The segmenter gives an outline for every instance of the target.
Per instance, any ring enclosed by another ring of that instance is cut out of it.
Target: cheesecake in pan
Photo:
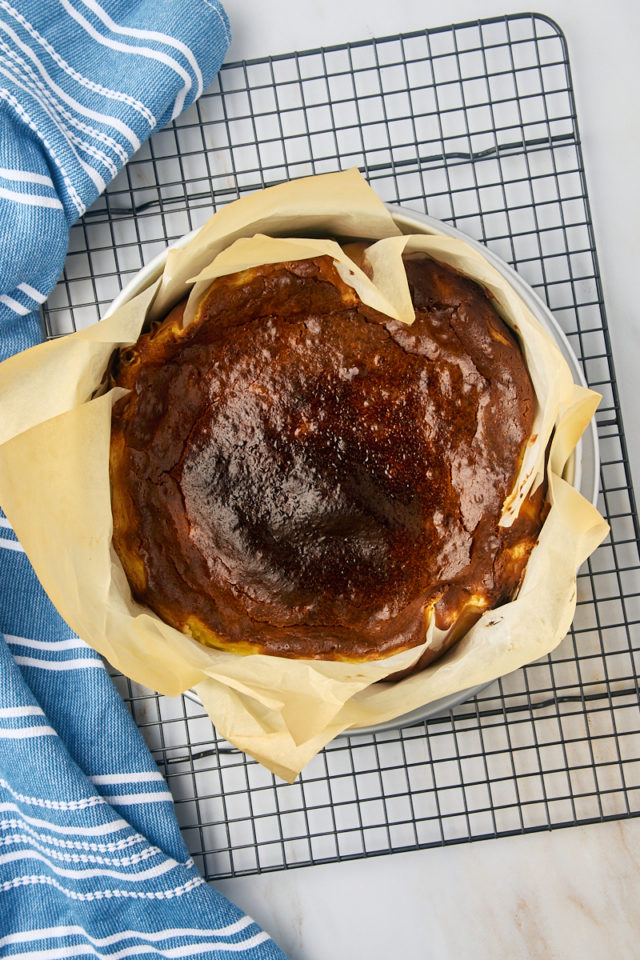
[[[113,409],[110,461],[114,545],[135,598],[173,626],[205,645],[238,653],[262,653],[281,657],[354,661],[378,660],[423,643],[432,617],[441,640],[418,661],[421,667],[454,643],[484,611],[510,600],[516,593],[545,515],[544,486],[526,498],[510,527],[499,524],[532,432],[536,400],[520,345],[479,284],[427,256],[414,254],[403,258],[416,319],[410,326],[365,306],[328,256],[260,266],[214,279],[190,324],[183,326],[184,300],[131,347],[116,351],[110,369],[111,384],[129,389]]]

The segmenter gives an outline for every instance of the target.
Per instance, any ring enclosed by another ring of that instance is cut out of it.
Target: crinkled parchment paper
[[[607,526],[594,507],[561,478],[566,462],[597,406],[598,395],[574,385],[567,365],[553,341],[499,273],[465,242],[437,235],[402,236],[391,215],[356,170],[287,183],[241,199],[218,212],[184,248],[170,250],[162,276],[102,322],[63,339],[39,345],[0,364],[0,501],[49,596],[72,629],[130,678],[172,697],[194,686],[220,735],[289,781],[320,749],[344,728],[386,721],[434,700],[496,678],[551,651],[570,627],[576,599],[576,570],[606,534]],[[423,251],[479,281],[521,339],[539,404],[533,431],[513,493],[505,504],[502,523],[511,523],[525,494],[547,474],[551,507],[516,600],[485,614],[455,647],[429,668],[399,682],[384,683],[385,677],[414,663],[436,635],[432,622],[423,645],[374,663],[305,661],[259,655],[241,656],[207,648],[163,623],[155,614],[135,602],[111,544],[112,526],[108,469],[111,408],[123,390],[99,391],[108,359],[115,347],[135,342],[145,321],[162,315],[191,290],[185,323],[194,318],[211,278],[257,264],[329,254],[342,275],[365,302],[409,324],[414,317],[401,261],[402,251]],[[361,271],[332,239],[373,239]],[[549,457],[544,454],[553,433]]]

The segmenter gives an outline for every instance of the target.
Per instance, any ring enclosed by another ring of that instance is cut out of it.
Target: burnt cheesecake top
[[[111,381],[131,391],[114,405],[110,462],[115,547],[135,597],[169,623],[204,643],[238,652],[259,652],[289,657],[361,660],[381,657],[424,641],[428,610],[434,607],[437,627],[451,630],[464,612],[492,607],[512,597],[539,531],[543,496],[527,500],[512,528],[499,527],[504,500],[511,491],[532,426],[535,404],[532,385],[517,341],[479,285],[427,257],[406,258],[405,266],[417,318],[410,327],[369,309],[341,279],[329,256],[259,267],[214,280],[193,323],[182,330],[183,302],[158,326],[112,358]]]

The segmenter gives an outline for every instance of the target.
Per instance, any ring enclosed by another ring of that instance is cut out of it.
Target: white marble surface
[[[640,820],[570,828],[548,833],[514,837],[285,872],[221,883],[218,887],[265,926],[293,960],[396,960],[457,960],[462,957],[477,960],[604,960],[637,957],[640,953],[640,910],[638,899],[640,864]]]
[[[640,820],[569,828],[553,832],[461,845],[225,881],[218,886],[262,922],[294,960],[424,958],[439,960],[471,956],[475,960],[513,958],[560,960],[640,956],[640,908],[639,904]],[[558,21],[568,40],[593,218],[633,473],[640,484],[640,413],[636,402],[637,358],[640,354],[640,323],[636,289],[637,264],[640,260],[640,195],[637,175],[640,141],[638,42],[640,35],[640,7],[635,0],[611,0],[605,5],[594,1],[548,0],[539,10]],[[446,6],[421,4],[413,0],[308,0],[304,4],[287,0],[225,0],[235,38],[229,59],[250,58],[530,9],[524,5],[509,9],[503,0],[451,0]]]

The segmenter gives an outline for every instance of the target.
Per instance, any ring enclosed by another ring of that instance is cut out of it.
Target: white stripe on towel
[[[65,887],[54,878],[47,875],[37,874],[17,876],[0,884],[0,893],[22,886],[43,885],[52,886],[64,895],[71,899],[83,902],[115,898],[158,900],[173,899],[183,895],[205,882],[203,878],[199,876],[192,878],[187,882],[169,890],[145,890],[99,889],[85,893]],[[30,960],[33,960],[33,954],[29,954]]]
[[[63,209],[62,204],[58,198],[54,197],[49,197],[15,191],[0,187],[0,197],[31,206],[45,207],[57,209]],[[27,308],[23,308],[25,313],[31,312]],[[17,302],[13,301],[14,305]]]
[[[0,176],[4,179],[19,182],[25,182],[34,183],[54,187],[53,181],[49,177],[33,172],[3,168],[0,168]]]
[[[0,847],[5,847],[21,845],[25,845],[33,847],[41,853],[56,860],[68,863],[92,863],[106,866],[123,867],[131,867],[157,856],[161,851],[156,847],[146,847],[133,854],[120,857],[108,857],[92,853],[63,851],[47,844],[41,844],[27,832],[8,834],[0,837]]]
[[[35,850],[23,850],[0,855],[0,865],[27,860],[36,860],[46,865],[54,873],[63,878],[84,880],[99,877],[107,877],[125,882],[140,883],[163,875],[178,866],[177,862],[170,857],[150,868],[131,873],[109,869],[86,868],[75,869],[62,866]]]
[[[115,952],[104,953],[94,949],[89,953],[86,946],[79,945],[71,946],[65,945],[64,952],[65,957],[89,955],[104,960],[118,960],[143,954],[147,955],[152,953],[168,960],[179,960],[191,957],[198,958],[213,951],[234,953],[245,952],[267,941],[270,937],[264,931],[260,931],[253,936],[240,942],[219,941],[201,942],[173,947],[166,947],[162,950],[143,944],[127,947]],[[60,954],[57,948],[43,950],[37,950],[32,952],[11,954],[12,960],[58,960]]]
[[[46,641],[36,640],[15,635],[5,634],[5,638],[8,644],[24,646],[32,649],[53,650],[80,649],[90,649],[84,641],[78,638],[72,638],[56,641]]]
[[[13,707],[6,707],[0,708],[0,718],[12,718],[22,716],[34,716],[32,715],[44,716],[44,712],[40,706],[15,706]]]
[[[66,938],[72,936],[83,936],[92,944],[96,946],[110,946],[123,940],[134,939],[139,939],[150,942],[155,942],[182,937],[223,936],[228,937],[234,935],[255,924],[254,920],[247,915],[230,924],[219,928],[169,928],[161,930],[147,932],[134,930],[124,930],[104,937],[96,938],[92,937],[84,928],[77,925],[63,926],[56,926],[17,932],[0,938],[0,947],[7,945],[56,938]]]
[[[29,727],[9,729],[0,727],[0,739],[32,739],[44,736],[57,736],[56,732],[49,724]]]
[[[0,303],[3,303],[20,315],[25,315],[30,312],[28,309],[23,307],[11,298],[5,295],[0,295]],[[19,542],[5,538],[0,538],[0,547],[19,552],[24,552],[24,549]]]
[[[84,669],[104,669],[104,665],[101,660],[86,658],[75,658],[67,660],[57,661],[46,661],[41,659],[30,657],[14,655],[14,659],[17,664],[46,670],[57,671],[62,671]]]
[[[96,851],[100,853],[119,852],[138,844],[148,842],[141,834],[135,834],[117,841],[99,842],[93,842],[85,840],[66,839],[41,832],[33,829],[30,823],[43,824],[52,828],[47,822],[30,818],[22,812],[20,819],[14,817],[0,820],[0,830],[4,831],[13,830],[21,830],[26,832],[32,839],[41,841],[49,846],[53,846],[69,850],[90,851]]]
[[[163,776],[158,772],[133,772],[132,773],[93,775],[88,778],[94,785],[115,784],[137,782],[164,781]]]
[[[79,825],[67,826],[58,824],[45,820],[27,815],[15,803],[9,802],[0,803],[0,812],[9,812],[17,814],[26,822],[36,827],[49,830],[55,833],[88,836],[101,836],[131,828],[125,819],[119,818],[97,826],[85,827]],[[19,801],[42,807],[47,806],[44,798],[25,797],[10,789],[5,781],[1,781],[0,784],[9,790]],[[136,833],[131,836],[115,842],[115,846],[108,845],[108,849],[120,849],[119,844],[147,841],[142,835]],[[87,798],[95,802],[93,805],[104,805],[103,797]],[[64,806],[65,801],[57,801],[57,809],[68,810],[70,805]],[[102,845],[90,844],[91,849],[102,849]],[[78,801],[71,801],[77,805],[71,808],[76,810]],[[49,801],[49,807],[53,803]]]
[[[47,298],[47,294],[42,293],[29,284],[22,282],[16,287],[18,289],[37,303],[44,303]]]
[[[166,791],[139,793],[141,794],[105,795],[104,800],[112,806],[124,806],[148,803],[172,802],[172,795],[167,789]]]

